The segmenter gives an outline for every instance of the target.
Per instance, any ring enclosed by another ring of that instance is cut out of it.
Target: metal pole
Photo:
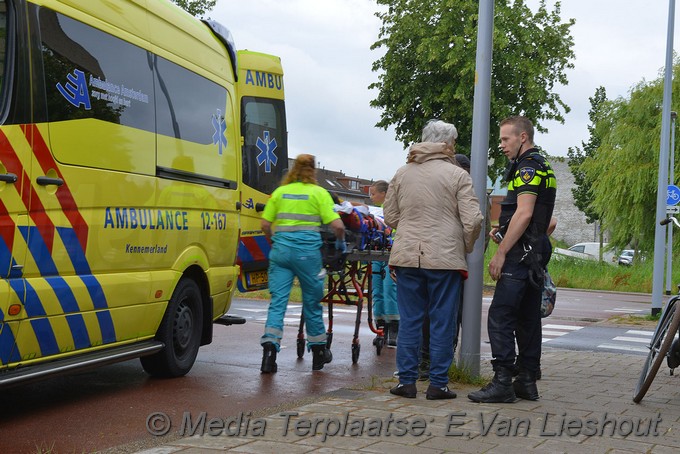
[[[666,256],[667,260],[666,267],[666,295],[671,295],[672,279],[672,263],[673,231],[673,223],[667,225],[667,237]],[[671,133],[671,141],[669,157],[670,162],[669,171],[669,185],[674,184],[674,157],[675,151],[674,147],[675,135],[675,123],[677,116],[677,112],[671,110],[671,118],[672,122]]]
[[[658,186],[655,222],[655,232],[653,278],[651,314],[655,315],[661,312],[662,303],[665,242],[664,227],[658,223],[666,217],[666,207],[668,172],[668,153],[670,134],[670,110],[672,95],[673,47],[675,0],[669,0],[668,27],[663,98],[662,121],[659,160]]]
[[[482,211],[486,217],[486,189],[488,166],[491,75],[493,40],[494,0],[480,0],[479,5],[478,33],[476,55],[476,73],[474,93],[471,157],[471,174],[475,192]],[[469,277],[464,287],[464,295],[460,359],[459,366],[473,375],[479,375],[480,367],[481,321],[483,280],[484,272],[484,239],[482,233],[476,242],[472,253],[467,255]]]

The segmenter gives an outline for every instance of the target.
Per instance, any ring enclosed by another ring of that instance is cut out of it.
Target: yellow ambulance
[[[229,31],[214,21],[199,21],[167,0],[0,0],[0,347],[0,388],[68,371],[139,357],[145,370],[155,376],[184,376],[192,367],[200,345],[211,343],[214,322],[223,321],[237,285],[246,290],[265,285],[268,245],[259,229],[259,213],[287,166],[285,115],[281,63],[277,57],[251,52],[236,53]]]

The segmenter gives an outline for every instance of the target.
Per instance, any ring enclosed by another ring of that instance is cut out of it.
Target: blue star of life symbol
[[[75,69],[72,74],[70,73],[66,76],[68,81],[64,87],[61,83],[57,83],[56,88],[68,102],[77,108],[82,104],[86,110],[90,110],[91,108],[90,100],[87,85],[87,81],[83,71]]]
[[[218,144],[218,150],[220,157],[223,153],[223,147],[226,147],[228,142],[225,135],[226,129],[226,123],[224,118],[221,114],[221,112],[218,108],[216,115],[212,115],[212,125],[215,131],[212,137],[212,144]]]
[[[257,161],[258,165],[265,164],[265,173],[271,173],[271,165],[277,166],[278,157],[273,153],[277,147],[277,143],[275,138],[270,141],[270,135],[269,131],[264,131],[263,138],[257,137],[256,145],[260,152],[257,156]]]

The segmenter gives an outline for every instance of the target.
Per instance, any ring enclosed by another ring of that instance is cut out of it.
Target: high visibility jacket
[[[307,230],[318,231],[321,224],[327,224],[340,217],[333,209],[334,204],[328,191],[318,185],[296,182],[277,188],[273,193],[265,208],[262,218],[273,223],[275,232],[290,232]]]

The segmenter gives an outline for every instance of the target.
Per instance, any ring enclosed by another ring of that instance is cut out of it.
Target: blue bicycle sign
[[[667,198],[666,205],[672,206],[677,205],[680,201],[680,188],[674,185],[668,185],[667,190]]]

